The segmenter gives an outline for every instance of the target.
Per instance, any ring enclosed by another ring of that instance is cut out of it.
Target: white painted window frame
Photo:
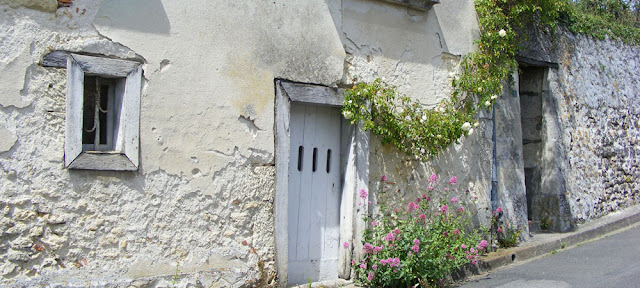
[[[65,147],[65,167],[71,169],[134,171],[139,168],[139,133],[142,69],[139,62],[74,54],[70,54],[66,56],[67,78]],[[115,102],[120,104],[115,114],[118,120],[113,129],[113,151],[84,151],[82,143],[83,115],[84,87],[84,74],[112,78],[116,78],[115,93]]]
[[[297,83],[281,80],[275,80],[276,96],[275,102],[276,116],[275,131],[276,145],[275,149],[276,159],[275,231],[276,253],[276,263],[280,286],[287,287],[288,271],[288,177],[290,145],[290,134],[289,127],[291,102],[339,107],[343,106],[344,98],[342,90],[325,86]],[[369,132],[362,129],[362,123],[351,125],[345,119],[342,126],[341,166],[342,180],[342,194],[340,210],[340,242],[338,274],[340,278],[351,279],[351,260],[361,261],[362,257],[362,236],[366,226],[363,216],[368,212],[368,202],[358,200],[360,189],[368,189],[369,173]],[[348,248],[343,247],[343,242],[351,243]],[[365,202],[360,205],[355,203]]]

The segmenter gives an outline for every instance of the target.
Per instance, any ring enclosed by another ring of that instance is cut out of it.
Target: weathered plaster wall
[[[274,214],[274,77],[334,86],[342,78],[345,53],[327,6],[323,1],[118,1],[76,0],[71,7],[50,10],[33,6],[28,0],[20,5],[0,4],[0,73],[2,77],[0,97],[0,201],[2,234],[0,244],[1,286],[30,286],[44,284],[70,286],[165,286],[178,274],[180,286],[193,285],[235,287],[258,281],[264,285],[275,277]],[[141,105],[141,168],[136,172],[65,171],[63,164],[66,74],[64,69],[41,67],[42,57],[55,49],[144,61],[144,75]]]
[[[382,78],[390,84],[396,85],[400,92],[432,108],[451,93],[450,81],[452,76],[459,72],[460,56],[474,50],[473,39],[478,31],[473,1],[446,1],[427,11],[421,11],[380,1],[377,5],[368,5],[374,1],[346,0],[342,2],[342,17],[340,21],[343,33],[342,38],[347,54],[344,84],[359,81],[371,81],[376,78]],[[445,184],[451,176],[457,176],[458,182],[455,191],[439,192],[440,197],[449,199],[469,190],[471,198],[478,197],[473,210],[478,212],[474,221],[479,225],[489,226],[492,206],[490,200],[493,157],[493,115],[490,110],[477,115],[478,126],[470,137],[461,137],[460,143],[450,147],[440,155],[425,163],[397,152],[393,147],[382,145],[377,137],[372,136],[370,151],[370,187],[374,204],[384,204],[388,207],[402,207],[425,192],[429,177],[434,173],[438,175],[441,184]],[[509,98],[499,98],[499,115],[503,137],[505,149],[500,149],[498,157],[503,162],[498,189],[502,195],[499,203],[505,211],[510,223],[526,230],[526,209],[518,206],[524,200],[524,174],[513,169],[522,168],[521,151],[515,154],[510,150],[522,148],[513,142],[511,132],[518,127],[511,127],[515,120],[519,123],[519,113],[512,112]],[[395,184],[381,186],[378,181],[384,173]],[[374,207],[373,213],[380,212]],[[507,88],[505,94],[511,95]],[[382,193],[383,189],[391,192]]]

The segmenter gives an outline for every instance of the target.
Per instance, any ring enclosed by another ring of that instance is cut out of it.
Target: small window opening
[[[317,168],[317,159],[318,149],[316,148],[314,148],[313,153],[313,159],[312,172],[316,172]]]
[[[85,76],[84,87],[83,116],[83,130],[82,137],[83,151],[108,151],[113,150],[113,137],[115,116],[114,115],[115,107],[114,91],[115,81],[111,79],[94,76]]]
[[[303,163],[304,148],[303,146],[299,146],[298,153],[298,171],[302,171]]]
[[[328,173],[330,173],[331,159],[331,151],[332,153],[331,149],[328,149],[327,154],[326,171]]]

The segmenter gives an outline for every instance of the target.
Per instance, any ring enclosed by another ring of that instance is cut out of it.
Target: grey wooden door
[[[288,283],[293,284],[307,283],[308,279],[319,281],[338,278],[339,227],[340,183],[340,148],[341,116],[339,108],[314,105],[293,104],[291,106],[290,129],[290,153],[288,201]]]

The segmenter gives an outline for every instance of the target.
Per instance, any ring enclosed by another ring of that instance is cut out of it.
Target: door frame
[[[281,287],[286,287],[288,279],[288,174],[290,156],[290,134],[289,127],[291,102],[342,107],[344,101],[343,90],[319,85],[305,84],[275,79],[275,135],[276,179],[275,206],[275,259],[278,276],[278,281]],[[342,133],[341,154],[341,172],[342,192],[340,208],[340,236],[338,274],[340,278],[349,279],[351,275],[351,259],[359,260],[361,258],[362,234],[365,228],[364,216],[368,210],[366,201],[360,205],[357,199],[360,189],[368,189],[369,167],[369,132],[362,129],[362,124],[352,125],[343,119],[341,129]],[[349,243],[347,248],[343,247],[344,242]]]

